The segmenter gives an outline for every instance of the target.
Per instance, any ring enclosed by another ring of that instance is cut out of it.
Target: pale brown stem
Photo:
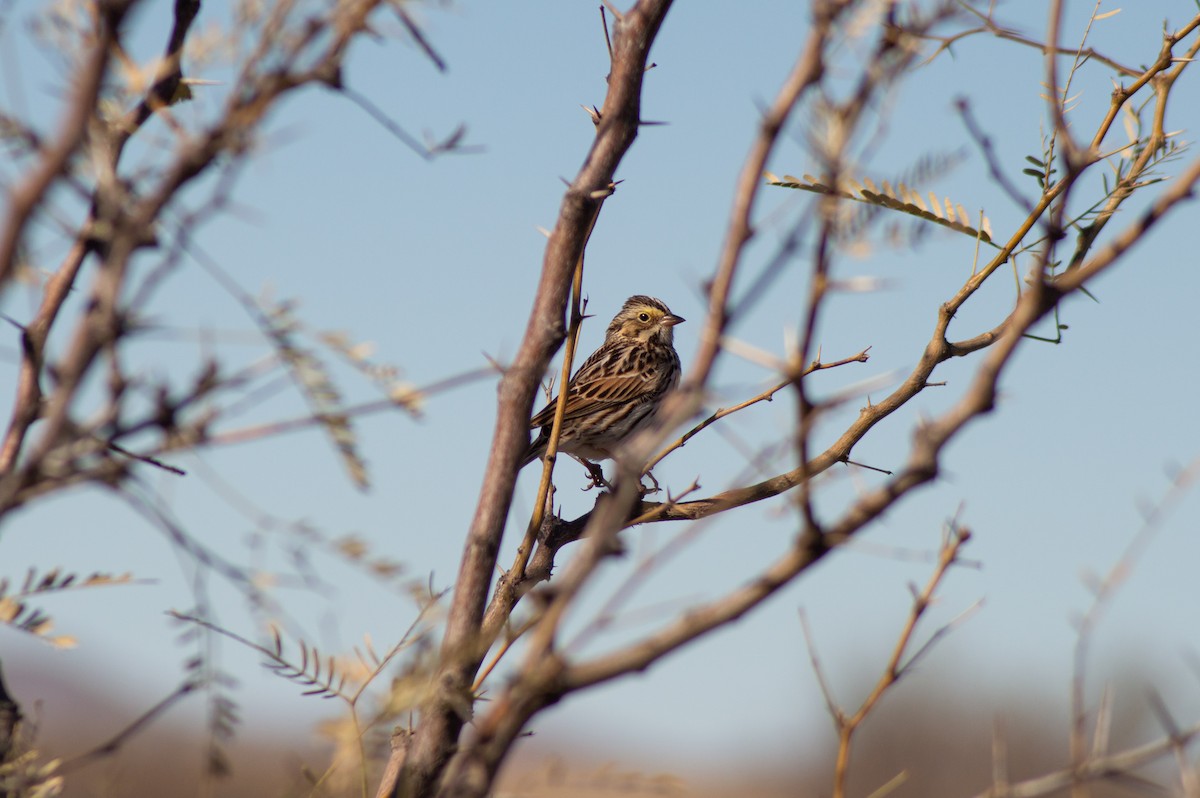
[[[886,666],[869,694],[854,713],[848,716],[839,709],[832,713],[838,732],[838,748],[835,763],[833,798],[845,798],[852,742],[855,733],[885,694],[901,677],[914,658],[904,661],[918,624],[931,603],[935,593],[949,569],[958,559],[959,552],[970,536],[967,530],[952,526],[940,550],[936,567],[923,589],[914,596],[912,606]],[[826,698],[832,702],[831,695]]]

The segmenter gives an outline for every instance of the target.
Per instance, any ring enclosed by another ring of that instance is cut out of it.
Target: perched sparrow
[[[649,425],[667,393],[678,384],[681,370],[679,358],[673,347],[673,327],[684,321],[658,299],[638,294],[629,298],[607,328],[604,342],[578,369],[568,384],[565,412],[557,449],[587,461],[611,459],[617,447],[635,433]],[[557,402],[557,397],[531,419],[530,427],[542,429],[526,451],[521,467],[544,455],[548,442]]]

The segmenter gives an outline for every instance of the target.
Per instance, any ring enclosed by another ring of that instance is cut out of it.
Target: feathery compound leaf
[[[400,379],[400,370],[395,366],[376,363],[370,360],[375,345],[368,342],[352,343],[348,335],[340,331],[332,331],[319,334],[320,340],[343,358],[347,363],[373,381],[396,406],[407,412],[415,418],[420,418],[424,399],[422,392],[413,385]]]
[[[50,634],[53,627],[52,619],[39,609],[28,605],[11,597],[2,597],[0,601],[0,624],[31,635],[58,648],[70,648],[76,646],[76,638],[69,636],[56,636]]]
[[[358,452],[357,440],[348,417],[343,411],[342,397],[323,364],[313,352],[299,345],[296,334],[302,327],[294,315],[292,303],[284,302],[262,308],[267,333],[271,338],[280,357],[287,366],[313,412],[313,416],[331,438],[351,479],[357,487],[365,489],[369,484],[365,461]]]
[[[936,224],[993,245],[990,221],[985,215],[977,228],[973,223],[963,206],[946,197],[943,204],[931,191],[928,196],[928,206],[917,192],[911,189],[903,182],[897,182],[895,190],[888,181],[883,181],[881,190],[869,178],[864,178],[861,183],[852,179],[844,179],[839,187],[831,187],[811,175],[805,174],[801,179],[787,174],[782,178],[767,172],[765,176],[768,185],[801,190],[851,200],[902,213]]]
[[[74,647],[77,641],[73,636],[49,634],[53,628],[53,619],[40,609],[27,604],[25,599],[33,596],[92,587],[134,583],[132,574],[114,575],[97,572],[82,578],[76,573],[63,574],[60,569],[54,568],[39,577],[35,569],[27,570],[20,589],[10,593],[11,584],[8,579],[0,579],[0,624],[32,635],[58,648]]]
[[[258,652],[265,658],[264,667],[282,677],[312,689],[305,691],[304,695],[323,695],[340,698],[350,703],[354,699],[343,690],[346,684],[353,682],[342,675],[335,658],[330,656],[325,666],[325,673],[322,679],[322,656],[317,648],[299,640],[300,661],[298,665],[291,662],[284,656],[282,634],[272,625],[268,630],[271,640],[271,647],[261,645],[197,616],[172,611],[168,614],[177,619],[222,635]]]
[[[61,569],[55,568],[47,572],[39,578],[35,569],[30,568],[27,572],[21,586],[13,595],[23,598],[34,595],[67,590],[101,586],[132,584],[135,581],[131,573],[116,575],[99,572],[95,572],[81,579],[77,573],[62,574]],[[9,594],[10,581],[6,578],[0,580],[0,598]]]
[[[301,693],[305,696],[317,695],[326,698],[340,698],[347,701],[351,700],[345,689],[348,684],[355,684],[348,674],[340,669],[336,658],[331,655],[323,656],[317,647],[309,645],[302,640],[297,641],[300,660],[298,664],[288,661],[283,654],[283,641],[277,629],[271,628],[272,649],[256,646],[268,659],[263,664],[267,669],[289,680],[308,688]]]

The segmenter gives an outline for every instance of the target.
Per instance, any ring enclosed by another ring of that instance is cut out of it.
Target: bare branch
[[[6,286],[12,277],[17,250],[28,221],[55,179],[62,173],[68,161],[80,145],[101,89],[122,19],[129,3],[110,3],[105,5],[106,13],[100,16],[98,35],[87,58],[81,63],[78,72],[81,79],[67,107],[56,138],[43,152],[42,157],[32,172],[9,194],[8,209],[0,233],[0,287]]]
[[[1109,755],[1089,759],[1081,769],[1070,767],[1009,785],[1003,795],[1007,798],[1039,798],[1059,793],[1075,784],[1085,784],[1112,778],[1116,775],[1127,773],[1173,753],[1177,745],[1186,745],[1200,737],[1200,725],[1195,725],[1181,731],[1176,739],[1166,738]],[[977,794],[974,798],[995,798],[994,788]]]
[[[647,473],[673,451],[681,448],[697,434],[717,421],[760,402],[773,400],[775,394],[784,388],[794,383],[795,378],[790,377],[763,392],[731,407],[718,409],[656,455],[646,466],[643,473]],[[822,363],[819,357],[802,370],[801,378],[816,371],[834,368],[856,362],[865,363],[869,360],[869,346],[856,355],[828,363]]]
[[[448,68],[446,62],[435,50],[422,32],[402,5],[395,4],[391,6],[402,24],[420,48],[440,72],[446,72]]]
[[[144,730],[160,715],[200,687],[202,685],[190,679],[179,685],[176,689],[104,742],[90,750],[64,761],[61,767],[64,772],[86,766],[94,761],[114,754],[133,737]]]
[[[437,695],[423,708],[422,719],[395,790],[394,795],[427,795],[455,746],[464,720],[458,710],[483,656],[478,638],[486,598],[514,488],[518,461],[528,442],[528,422],[538,383],[562,337],[562,322],[570,279],[579,260],[598,199],[594,192],[612,184],[616,167],[639,132],[640,96],[647,54],[670,5],[669,0],[642,0],[623,17],[614,40],[609,87],[590,154],[564,197],[558,220],[548,242],[541,278],[523,343],[501,382],[498,415],[486,474],[468,535],[443,642],[441,670],[437,677]],[[462,765],[451,779],[466,778]],[[498,767],[497,758],[484,767]]]

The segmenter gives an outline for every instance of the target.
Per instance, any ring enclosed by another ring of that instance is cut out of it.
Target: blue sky
[[[796,616],[805,608],[835,689],[846,704],[882,666],[908,607],[908,582],[924,582],[931,565],[899,559],[889,549],[935,550],[943,521],[956,515],[976,533],[966,553],[982,567],[952,574],[928,630],[983,598],[985,606],[933,653],[913,679],[1035,691],[1065,735],[1073,617],[1089,606],[1080,574],[1109,569],[1141,525],[1138,504],[1166,491],[1165,467],[1200,456],[1195,414],[1193,206],[1185,206],[1117,269],[1090,286],[1100,303],[1076,297],[1063,304],[1066,338],[1061,346],[1028,342],[1006,374],[997,412],[974,423],[948,451],[942,480],[903,502],[851,548],[829,558],[753,615],[641,674],[567,701],[536,721],[543,740],[587,738],[615,755],[667,765],[701,755],[714,767],[748,749],[789,750],[830,734]],[[593,127],[579,106],[603,101],[606,56],[595,3],[540,2],[520,5],[464,3],[419,13],[430,39],[450,66],[444,76],[402,39],[358,43],[345,78],[410,133],[444,136],[462,122],[481,153],[422,161],[353,104],[326,90],[305,90],[273,115],[262,151],[237,182],[236,206],[195,232],[196,243],[250,293],[298,300],[298,315],[315,330],[343,329],[418,386],[512,356],[521,338],[541,263],[542,227],[552,227],[563,187],[586,153]],[[686,369],[703,316],[698,287],[714,266],[737,172],[756,124],[756,108],[770,100],[807,30],[803,3],[679,4],[669,15],[653,52],[642,114],[668,124],[644,129],[617,175],[625,181],[605,206],[588,253],[586,291],[597,319],[585,326],[581,350],[598,345],[606,319],[634,292],[658,296],[689,321],[675,332]],[[249,547],[257,524],[217,495],[209,471],[282,522],[306,521],[333,538],[352,531],[440,588],[451,586],[495,419],[493,379],[430,398],[420,421],[397,413],[363,419],[357,426],[374,488],[356,493],[322,435],[310,432],[178,458],[190,476],[144,475],[193,534],[232,559],[279,568],[285,532],[268,533],[268,556]],[[80,637],[80,648],[61,653],[0,630],[20,695],[20,674],[50,661],[72,673],[106,661],[113,690],[139,702],[171,689],[190,650],[178,646],[162,612],[191,605],[189,570],[163,537],[105,491],[83,490],[23,510],[0,528],[0,576],[21,576],[27,567],[132,572],[156,583],[53,600],[59,631]],[[1020,213],[995,185],[952,106],[966,95],[1006,167],[1032,197],[1022,158],[1039,152],[1044,116],[1039,53],[979,35],[913,74],[886,106],[881,139],[863,157],[862,174],[889,180],[929,154],[963,151],[962,164],[924,189],[986,211],[998,237],[1011,230]],[[915,250],[882,244],[837,261],[837,275],[879,277],[886,289],[834,298],[818,336],[828,360],[871,347],[871,362],[812,377],[818,394],[877,379],[879,396],[917,359],[944,302],[971,271],[973,241],[935,230]],[[1187,719],[1200,709],[1179,652],[1195,648],[1198,499],[1188,495],[1157,535],[1106,615],[1095,640],[1095,686],[1133,661]],[[741,582],[788,547],[798,521],[786,500],[741,508],[706,526],[630,600],[628,621],[587,649],[599,652]],[[157,296],[149,314],[178,335],[151,337],[131,357],[145,375],[193,374],[204,335],[237,333],[252,343],[218,347],[231,364],[250,363],[265,353],[242,309],[192,261]],[[349,649],[367,632],[382,646],[409,625],[412,605],[329,556],[315,554],[328,594],[279,590],[290,614],[325,650]],[[0,101],[49,125],[63,80],[18,21],[37,7],[17,2],[0,40],[6,55]],[[223,646],[222,662],[238,675],[246,733],[314,722],[330,709],[261,670],[249,653]],[[966,387],[974,360],[939,369],[948,386],[926,392],[866,438],[853,457],[884,469],[901,464],[913,422],[948,407]],[[1195,6],[1132,7],[1095,24],[1089,44],[1134,65],[1157,54],[1163,13],[1180,24]],[[778,354],[800,318],[808,264],[801,256],[732,335]],[[660,482],[678,491],[699,475],[705,494],[729,486],[747,463],[726,437],[709,431],[655,470]],[[760,209],[762,235],[747,255],[744,287],[809,204],[800,192],[766,189]],[[631,557],[609,565],[588,596],[593,612],[624,580],[640,555],[688,531],[678,525],[627,531]],[[729,419],[725,429],[753,450],[784,435],[794,410],[785,398]],[[1014,299],[1014,279],[1000,275],[956,321],[951,333],[966,338],[999,322]],[[773,379],[764,367],[728,357],[717,372],[712,407],[750,397]],[[1090,131],[1109,105],[1109,71],[1092,64],[1077,79],[1076,130]],[[836,468],[817,495],[821,514],[831,519],[875,473]],[[770,161],[776,174],[816,171],[800,120]],[[165,30],[164,8],[148,7],[137,18],[136,58],[155,54]],[[257,632],[235,593],[216,580],[211,587],[223,624],[248,635]],[[559,498],[569,518],[591,507],[580,472],[560,465]],[[245,423],[300,414],[301,399],[284,390],[244,416]],[[1197,130],[1193,75],[1178,90],[1168,127]],[[1015,3],[999,15],[1036,38],[1045,20]],[[514,503],[513,529],[522,529],[537,486],[526,474]],[[337,372],[348,398],[374,399],[370,384],[343,369]],[[220,105],[222,85],[177,112],[204,116]],[[853,402],[821,428],[830,441],[858,410]],[[1075,4],[1063,40],[1077,41],[1088,9]],[[20,290],[2,302],[8,314],[27,313],[32,300]],[[55,239],[43,235],[35,254],[54,264]],[[227,25],[217,8],[205,7],[200,27]],[[147,127],[148,142],[168,140],[162,127]]]

